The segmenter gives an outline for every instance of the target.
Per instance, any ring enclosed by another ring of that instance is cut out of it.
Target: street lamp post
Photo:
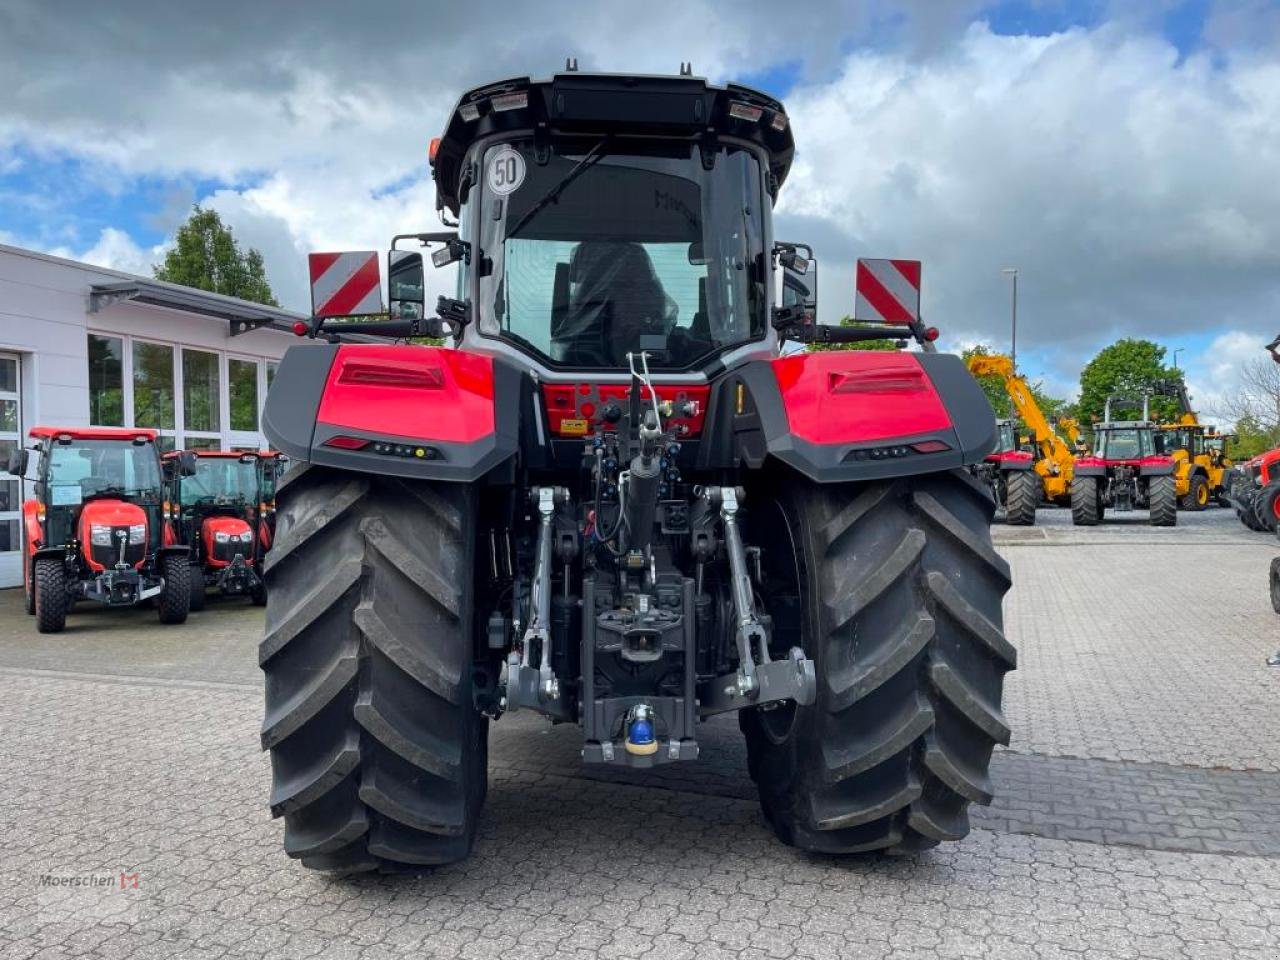
[[[1173,368],[1181,370],[1178,366],[1178,354],[1185,351],[1185,348],[1177,348],[1172,351],[1173,359]]]
[[[1011,308],[1011,364],[1016,372],[1016,346],[1017,310],[1018,268],[1007,267],[1002,270],[1003,274],[1012,277]]]

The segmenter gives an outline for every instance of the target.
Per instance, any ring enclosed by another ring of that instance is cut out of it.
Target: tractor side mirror
[[[423,259],[421,252],[392,249],[388,254],[388,294],[390,315],[393,320],[406,320],[421,319],[425,313],[425,280]]]
[[[186,477],[193,477],[196,473],[197,458],[195,453],[191,451],[181,451],[177,453],[178,469],[179,476]]]
[[[817,313],[817,261],[813,257],[811,248],[804,244],[780,243],[774,246],[778,253],[778,262],[782,268],[782,308],[802,307],[806,323],[816,323]]]
[[[21,478],[25,478],[26,471],[29,464],[29,457],[30,451],[24,447],[19,447],[12,451],[9,457],[6,470],[11,474]]]

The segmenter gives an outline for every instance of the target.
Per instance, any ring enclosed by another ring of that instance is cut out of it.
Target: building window
[[[258,365],[256,361],[228,359],[228,368],[230,423],[230,429],[234,431],[256,432],[258,428]]]
[[[132,345],[133,421],[132,426],[165,430],[173,430],[175,422],[173,349],[168,346],[143,342],[134,340]]]
[[[188,436],[185,445],[185,449],[196,450],[221,450],[221,442],[220,438],[214,438],[192,437]]]
[[[122,339],[89,334],[88,339],[89,387],[90,395],[90,423],[101,426],[125,426],[124,416],[123,345]]]
[[[185,348],[182,350],[184,417],[184,426],[187,431],[206,433],[220,433],[219,386],[219,359],[217,354]]]

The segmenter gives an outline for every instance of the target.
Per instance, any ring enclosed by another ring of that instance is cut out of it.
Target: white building
[[[279,358],[296,339],[290,328],[304,315],[0,244],[0,469],[32,425],[153,427],[160,430],[165,448],[259,448],[267,445],[260,431],[262,407]],[[0,587],[20,585],[20,503],[29,492],[20,481],[0,472]]]

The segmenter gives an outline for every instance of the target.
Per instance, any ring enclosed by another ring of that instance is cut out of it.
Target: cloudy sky
[[[276,294],[286,306],[306,310],[305,253],[314,249],[384,248],[391,234],[436,226],[425,148],[463,88],[509,76],[551,74],[572,54],[584,70],[674,72],[685,59],[710,78],[752,83],[786,100],[797,142],[797,160],[777,210],[779,235],[812,241],[819,256],[823,317],[832,321],[852,309],[853,261],[859,256],[899,256],[924,260],[924,309],[952,347],[977,341],[1008,347],[1009,289],[1001,267],[1019,268],[1019,366],[1062,396],[1075,391],[1080,364],[1116,336],[1146,336],[1178,349],[1199,405],[1206,408],[1280,326],[1280,6],[1275,0],[822,0],[784,3],[488,1],[481,5],[386,0],[374,5],[313,0],[303,6],[224,0],[218,3],[0,1],[0,241],[148,274],[195,201],[218,209],[242,242],[262,249]]]

